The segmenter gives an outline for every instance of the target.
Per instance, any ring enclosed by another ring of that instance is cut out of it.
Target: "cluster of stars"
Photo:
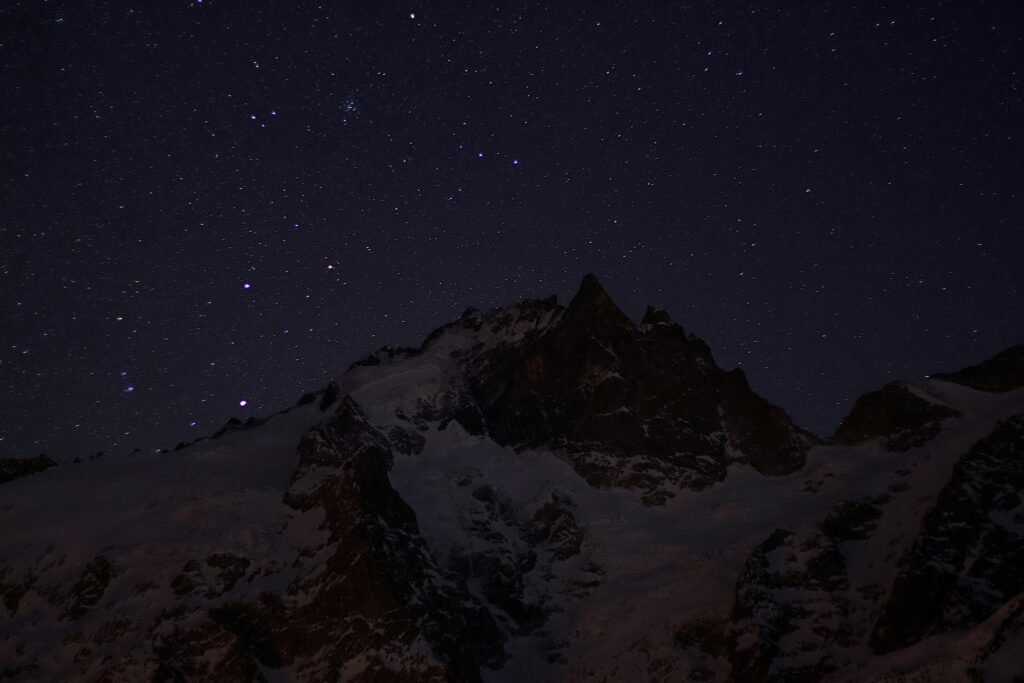
[[[564,303],[584,272],[595,272],[628,313],[656,303],[709,343],[722,366],[743,365],[756,389],[814,430],[829,432],[856,395],[888,381],[973,362],[1024,336],[1022,314],[1007,303],[1020,299],[1024,196],[1017,181],[1024,158],[1020,15],[985,6],[875,7],[834,2],[756,7],[741,4],[435,8],[427,12],[371,4],[263,4],[241,15],[219,2],[159,3],[94,11],[81,3],[13,0],[0,23],[0,88],[16,105],[0,110],[0,133],[9,144],[0,214],[0,318],[5,336],[0,356],[0,456],[47,451],[60,458],[98,450],[151,450],[216,427],[239,412],[275,411],[325,383],[378,344],[411,345],[462,311],[557,293]]]

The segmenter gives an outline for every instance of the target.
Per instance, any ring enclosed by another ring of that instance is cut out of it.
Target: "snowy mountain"
[[[1024,657],[1024,347],[1015,347],[980,365],[918,383],[894,383],[859,398],[833,438],[819,439],[797,428],[782,410],[753,393],[741,372],[720,370],[706,344],[652,308],[634,325],[591,275],[566,308],[547,298],[483,312],[472,309],[430,335],[419,349],[382,348],[297,405],[263,420],[233,421],[215,435],[169,452],[59,464],[38,460],[0,463],[0,680],[434,681],[832,681],[1021,680]]]

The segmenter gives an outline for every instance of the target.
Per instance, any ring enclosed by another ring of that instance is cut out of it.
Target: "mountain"
[[[637,324],[620,310],[594,277],[588,275],[567,307],[549,297],[482,312],[472,309],[429,335],[419,348],[383,348],[362,359],[325,387],[266,419],[232,420],[214,435],[170,451],[56,464],[46,459],[4,464],[0,495],[0,680],[312,681],[801,681],[1018,680],[1024,666],[1024,347],[1015,347],[980,365],[915,383],[895,382],[858,399],[834,436],[822,440],[795,426],[784,411],[755,394],[740,371],[719,369],[707,345],[652,307]]]

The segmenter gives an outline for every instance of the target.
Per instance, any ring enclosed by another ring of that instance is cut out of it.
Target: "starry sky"
[[[286,407],[379,345],[411,345],[470,306],[483,308],[554,293],[567,302],[585,272],[594,272],[625,311],[638,319],[646,302],[666,308],[685,329],[706,339],[721,366],[744,368],[753,387],[810,429],[830,433],[857,395],[891,380],[965,366],[1024,339],[1024,90],[1024,5],[1017,2],[799,2],[445,3],[8,0],[0,13],[0,456],[46,453],[59,458],[165,447],[215,431],[229,416],[261,415]]]

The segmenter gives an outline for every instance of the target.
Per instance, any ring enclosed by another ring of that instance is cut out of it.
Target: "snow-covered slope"
[[[566,309],[550,299],[465,315],[435,332],[417,349],[381,349],[294,408],[171,452],[48,466],[4,465],[12,479],[0,485],[0,680],[41,680],[566,681],[1012,680],[1024,670],[1023,544],[1024,388],[1010,377],[1024,357],[1012,349],[989,364],[917,384],[895,383],[861,398],[833,440],[821,441],[797,429],[784,413],[752,392],[740,372],[719,370],[705,344],[652,308],[634,325],[591,277]]]

